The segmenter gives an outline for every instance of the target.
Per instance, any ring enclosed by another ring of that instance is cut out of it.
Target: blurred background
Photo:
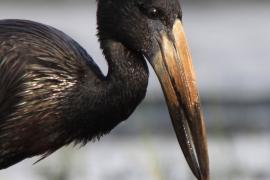
[[[211,172],[212,179],[227,180],[270,180],[270,79],[269,75],[270,65],[270,0],[264,0],[251,1],[247,0],[187,0],[181,2],[184,15],[184,24],[189,41],[195,67],[208,131]],[[33,166],[33,163],[39,158],[32,158],[0,172],[0,180],[123,180],[175,180],[179,179],[188,180],[194,179],[185,161],[175,138],[163,96],[157,79],[151,70],[150,82],[146,99],[137,109],[135,113],[125,122],[119,125],[111,134],[104,137],[99,142],[91,143],[82,148],[69,146],[61,149],[46,159]],[[0,19],[7,19],[12,18],[33,20],[53,26],[65,32],[79,42],[91,55],[100,66],[103,72],[107,72],[107,66],[99,48],[96,36],[96,21],[95,17],[96,9],[96,0],[0,0]]]

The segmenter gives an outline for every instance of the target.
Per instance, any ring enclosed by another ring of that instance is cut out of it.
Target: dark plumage
[[[198,98],[195,86],[189,82],[194,82],[192,74],[189,59],[187,59],[188,64],[181,58],[188,58],[186,47],[179,48],[175,38],[182,38],[180,20],[182,16],[178,0],[99,0],[97,17],[98,27],[98,34],[102,49],[109,66],[108,74],[104,76],[92,59],[83,48],[68,36],[62,32],[49,26],[27,20],[0,20],[0,169],[6,168],[24,159],[37,155],[42,155],[46,157],[61,147],[70,143],[86,143],[107,133],[122,121],[128,118],[145,96],[148,80],[148,70],[145,59],[149,60],[159,76],[166,97],[177,136],[191,169],[198,179],[208,179],[208,167],[207,152],[203,122],[200,114]],[[193,132],[199,127],[198,133]],[[171,67],[171,62],[177,64]],[[183,93],[179,88],[183,87]],[[180,72],[175,71],[177,67]],[[174,56],[169,55],[174,52]]]
[[[111,69],[107,77],[103,76],[100,71],[91,58],[78,44],[66,35],[59,31],[48,26],[33,22],[18,20],[4,20],[0,22],[0,36],[1,48],[0,57],[1,61],[0,68],[1,77],[0,82],[0,90],[1,94],[0,103],[0,123],[0,158],[5,157],[5,161],[1,158],[0,162],[4,167],[22,159],[24,151],[31,152],[31,156],[43,153],[48,154],[56,150],[60,147],[73,141],[85,143],[93,138],[108,132],[121,121],[126,119],[131,114],[138,103],[143,99],[146,89],[148,76],[148,72],[145,62],[137,63],[134,70],[133,65],[138,58],[134,55],[128,54],[120,44],[115,44],[115,50],[111,56],[122,57],[124,61],[129,57],[128,61],[121,64],[123,69]],[[123,77],[116,79],[111,71],[120,71]],[[32,146],[39,141],[39,147]]]

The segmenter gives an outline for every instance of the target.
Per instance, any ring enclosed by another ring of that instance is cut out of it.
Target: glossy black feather
[[[0,146],[0,169],[10,166],[28,157],[41,154],[45,157],[64,145],[73,142],[77,143],[81,142],[85,143],[94,138],[108,132],[120,122],[128,117],[143,98],[146,90],[148,75],[146,64],[135,54],[129,53],[123,45],[113,42],[115,49],[103,47],[107,57],[111,60],[110,65],[114,65],[107,77],[103,75],[91,58],[79,45],[68,36],[54,28],[30,21],[16,20],[1,20],[0,25]],[[122,79],[117,75],[122,73]]]

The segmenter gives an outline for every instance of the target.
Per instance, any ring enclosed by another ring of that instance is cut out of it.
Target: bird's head
[[[201,180],[209,180],[208,158],[206,138],[204,122],[200,110],[200,106],[192,64],[182,24],[182,13],[178,0],[98,0],[98,13],[97,13],[99,33],[100,38],[109,39],[122,43],[127,49],[141,55],[143,58],[148,60],[154,69],[160,81],[166,98],[174,128],[179,142],[186,159],[192,171],[197,178]]]

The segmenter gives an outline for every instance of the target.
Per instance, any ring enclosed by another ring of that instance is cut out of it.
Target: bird
[[[28,20],[10,19],[0,19],[0,169],[5,169],[27,158],[39,155],[42,160],[62,147],[71,143],[84,145],[107,134],[121,122],[126,120],[130,116],[145,97],[147,89],[149,73],[147,62],[152,66],[159,80],[165,96],[173,126],[182,151],[191,170],[198,180],[209,180],[209,164],[206,132],[191,57],[182,24],[182,11],[178,0],[97,0],[97,34],[101,49],[108,65],[108,73],[104,74],[84,49],[68,35],[48,25]]]

